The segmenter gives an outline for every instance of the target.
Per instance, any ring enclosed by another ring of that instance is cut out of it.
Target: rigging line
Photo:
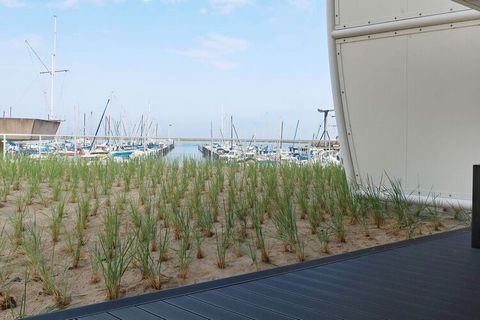
[[[24,99],[26,96],[30,91],[35,81],[37,80],[35,76],[29,83],[26,89],[15,102],[14,105],[15,106],[19,105]]]
[[[47,91],[41,78],[40,75],[37,70],[34,70],[34,73],[38,81],[41,92],[41,94],[44,99],[45,107],[44,111],[47,113],[48,113],[48,107],[49,103],[47,97],[46,98],[46,93]],[[35,64],[32,54],[33,53],[29,50],[28,49],[29,57],[33,67]]]
[[[120,107],[120,114],[121,116],[123,106],[122,103],[116,94],[115,90],[114,92],[113,90],[111,93],[112,101],[112,103],[115,102],[117,106],[118,104]],[[114,109],[112,106],[110,110],[114,111],[115,107]],[[110,115],[112,114],[111,112]]]
[[[59,102],[58,104],[60,107],[63,102],[63,100],[64,86],[66,81],[66,77],[69,75],[66,73],[65,73],[62,78],[62,82],[60,92]]]
[[[120,100],[116,94],[115,91],[112,91],[112,100],[113,100],[121,106],[122,105]]]
[[[38,76],[36,73],[35,76],[29,83],[23,93],[20,94],[18,99],[15,100],[14,106],[18,105],[25,97],[31,89],[32,86]],[[29,54],[32,63],[33,65],[33,56],[32,58],[30,51]]]
[[[27,50],[30,60],[31,63],[33,68],[33,74],[35,75],[35,79],[37,79],[39,84],[40,89],[42,94],[43,95],[46,90],[43,88],[42,81],[40,77],[40,75],[34,66],[35,64],[32,54],[30,50]]]
[[[45,111],[49,112],[48,111],[49,105],[48,100],[46,94],[47,96],[47,94],[45,90],[42,90],[42,94],[44,98],[45,106]]]
[[[47,72],[48,73],[52,74],[53,72],[50,70],[48,68],[40,57],[37,53],[29,43],[28,40],[25,40],[25,42],[28,47],[35,55],[40,62],[44,67]]]

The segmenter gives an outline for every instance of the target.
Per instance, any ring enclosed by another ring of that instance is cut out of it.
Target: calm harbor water
[[[175,142],[175,148],[165,157],[168,159],[181,159],[186,157],[191,158],[193,158],[199,160],[203,159],[202,153],[198,150],[198,146],[203,144],[206,142],[197,142],[193,141],[195,142]]]

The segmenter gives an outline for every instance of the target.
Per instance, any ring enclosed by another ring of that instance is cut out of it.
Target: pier
[[[212,142],[205,144],[199,145],[198,149],[205,158],[225,160],[223,161],[244,162],[252,161],[259,162],[282,162],[295,163],[299,164],[304,163],[339,164],[339,151],[340,147],[337,141],[308,142],[308,143],[295,142],[287,143],[264,139],[260,145],[255,140],[255,144],[250,141],[247,145],[238,140],[235,143],[231,142]]]
[[[199,150],[205,158],[210,158],[217,159],[219,158],[219,154],[213,149],[211,145],[199,145],[198,148]]]
[[[79,136],[36,134],[13,134],[9,132],[5,133],[0,133],[0,150],[4,158],[8,155],[23,155],[35,158],[42,158],[50,156],[63,156],[71,158],[110,158],[128,160],[128,159],[146,156],[159,156],[164,157],[175,148],[175,143],[173,139],[169,139],[153,137],[104,136]]]
[[[156,154],[162,156],[166,156],[171,151],[175,148],[175,142],[172,140],[171,142],[163,146]]]

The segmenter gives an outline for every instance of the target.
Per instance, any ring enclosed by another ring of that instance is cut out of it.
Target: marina
[[[215,0],[187,1],[0,0],[0,19],[7,28],[0,33],[1,74],[0,119],[0,320],[39,320],[330,319],[335,320],[480,319],[480,275],[480,169],[477,145],[480,91],[478,85],[480,42],[471,40],[480,38],[480,0],[298,1]],[[457,158],[439,157],[446,145],[455,147]]]
[[[315,163],[320,163],[325,165],[330,164],[334,165],[340,163],[338,154],[339,148],[323,148],[310,145],[300,146],[294,147],[293,145],[285,149],[279,147],[274,144],[250,145],[246,146],[242,145],[230,145],[219,143],[212,144],[207,144],[199,145],[199,151],[208,159],[213,159],[231,162],[254,162],[267,163],[280,162],[300,164]]]
[[[2,148],[3,156],[26,156],[37,159],[41,159],[54,156],[65,157],[71,159],[88,159],[93,160],[97,159],[101,160],[110,159],[118,161],[122,161],[135,158],[153,156],[165,156],[176,147],[173,140],[169,139],[145,138],[146,137],[85,136],[81,138],[71,136],[49,135],[35,135],[31,134],[27,135],[9,134],[8,137],[15,140],[7,140],[7,135],[3,134]],[[28,138],[27,141],[21,139]]]
[[[9,134],[7,140],[7,135],[0,134],[0,137],[4,136],[2,147],[3,156],[27,156],[39,159],[51,156],[67,157],[71,159],[111,159],[120,161],[147,156],[166,156],[176,148],[180,148],[168,159],[180,159],[184,158],[220,160],[230,162],[280,162],[302,164],[312,163],[331,164],[339,164],[339,145],[323,147],[319,145],[293,145],[280,149],[276,142],[269,143],[266,138],[263,143],[252,145],[219,143],[207,144],[197,139],[190,141],[183,139],[172,139],[160,138],[101,136],[86,136],[81,138],[70,136],[28,135],[28,141],[22,140],[23,136]]]
[[[57,98],[55,92],[58,75],[69,73],[70,69],[57,69],[57,16],[53,16],[53,43],[49,67],[29,41],[25,40],[28,52],[33,55],[34,60],[42,69],[40,75],[50,76],[50,95],[47,119],[12,118],[12,107],[8,118],[5,112],[0,120],[0,148],[4,158],[8,156],[27,156],[31,158],[40,159],[53,156],[74,159],[105,160],[126,161],[130,159],[154,156],[166,157],[175,147],[177,143],[189,147],[181,148],[168,159],[181,159],[186,158],[219,160],[229,162],[245,162],[274,163],[340,165],[340,146],[338,140],[330,139],[329,128],[336,125],[329,125],[328,121],[335,110],[317,110],[323,117],[316,133],[308,140],[297,137],[301,120],[297,119],[293,139],[285,139],[284,134],[284,120],[280,121],[280,138],[257,138],[254,133],[250,139],[240,138],[232,115],[226,116],[222,110],[219,131],[222,138],[214,138],[213,121],[211,121],[211,138],[198,137],[192,138],[170,137],[171,122],[166,127],[167,137],[159,137],[159,123],[152,118],[150,101],[148,105],[148,112],[140,114],[138,121],[122,116],[121,112],[115,116],[113,101],[119,102],[113,90],[109,96],[98,121],[93,120],[93,111],[87,124],[87,112],[83,112],[83,124],[78,124],[82,118],[77,106],[73,106],[73,120],[70,124],[71,135],[59,134],[58,131],[66,126],[54,113],[57,106]],[[223,134],[227,117],[230,121],[230,139],[225,139]],[[89,126],[91,134],[86,133]],[[83,129],[83,134],[78,133]],[[91,125],[95,125],[95,131]],[[193,146],[197,151],[193,152]]]

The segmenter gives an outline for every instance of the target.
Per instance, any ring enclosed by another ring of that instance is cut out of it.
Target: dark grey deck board
[[[119,319],[107,313],[101,313],[103,314],[99,314],[85,317],[78,318],[78,320],[117,320]]]
[[[153,314],[157,314],[168,320],[196,320],[209,319],[185,310],[161,301],[154,302],[138,306],[138,308],[145,310]]]
[[[266,279],[260,283],[269,285],[275,288],[282,288],[291,292],[303,298],[313,297],[318,300],[321,300],[328,303],[333,310],[334,306],[337,310],[336,312],[344,318],[353,319],[384,319],[386,311],[376,304],[369,297],[365,298],[357,293],[346,290],[338,291],[340,287],[333,286],[326,283],[317,283],[313,284],[304,279],[297,279],[287,278],[283,277]]]
[[[446,270],[441,267],[441,261],[437,264],[432,264],[430,268],[419,270],[412,267],[405,266],[399,267],[402,264],[393,262],[384,260],[385,261],[374,264],[366,261],[358,261],[352,263],[352,267],[358,267],[359,271],[363,267],[373,269],[381,276],[385,274],[396,274],[398,278],[398,281],[411,281],[433,283],[447,287],[454,291],[458,291],[458,293],[471,294],[478,290],[476,288],[468,285],[474,278],[466,279],[460,273],[466,272],[461,268],[454,270]]]
[[[437,286],[433,287],[430,283],[419,283],[410,281],[404,282],[395,281],[395,275],[393,274],[389,275],[389,277],[379,276],[374,273],[366,273],[369,271],[357,270],[353,272],[350,270],[328,268],[328,274],[331,276],[335,276],[342,279],[347,278],[353,281],[360,281],[365,280],[368,284],[368,289],[371,289],[375,287],[382,287],[390,294],[392,294],[399,290],[406,292],[411,292],[422,295],[427,295],[437,291],[440,288]],[[469,299],[464,299],[464,297],[446,290],[445,291],[440,298],[447,302],[460,298],[460,301],[465,303],[469,302]],[[311,274],[311,277],[317,277],[320,272],[312,270],[305,270],[301,273]]]
[[[314,312],[319,312],[322,316],[323,320],[325,316],[329,319],[344,319],[345,311],[341,309],[339,313],[336,306],[315,297],[303,297],[296,294],[287,289],[280,289],[258,282],[251,282],[242,286],[242,288],[249,290],[267,297],[274,297],[277,302],[290,304],[292,303],[301,307],[304,305],[314,309]]]
[[[333,304],[319,296],[312,297],[308,297],[304,295],[300,295],[286,288],[281,289],[269,285],[264,282],[254,282],[243,285],[242,287],[257,293],[267,296],[273,296],[280,300],[280,301],[293,303],[299,306],[305,306],[311,308],[322,315],[322,319],[350,319],[354,316],[357,318],[365,318],[363,314],[353,313],[349,308],[345,309],[337,304]]]
[[[201,300],[202,301],[234,312],[241,313],[252,318],[257,319],[285,320],[292,319],[296,319],[298,318],[288,317],[283,315],[277,312],[255,306],[251,304],[223,295],[216,291],[211,290],[192,295],[190,297]]]
[[[357,263],[353,264],[338,264],[331,266],[325,266],[324,268],[305,270],[306,273],[318,274],[325,276],[348,278],[353,280],[371,279],[370,285],[379,285],[391,289],[404,288],[405,293],[415,289],[420,291],[435,290],[444,290],[447,286],[451,290],[445,290],[445,295],[457,295],[471,289],[478,290],[479,279],[467,279],[459,275],[465,271],[460,268],[452,272],[447,273],[450,277],[440,279],[436,278],[432,279],[427,276],[417,276],[414,278],[408,272],[407,267],[402,265],[402,270],[395,269],[395,272],[391,272],[392,269],[377,265],[373,268],[369,265],[363,265]]]
[[[453,252],[448,253],[448,260],[445,259],[446,250],[439,256],[435,256],[430,253],[428,248],[419,248],[419,250],[426,251],[422,256],[418,256],[418,251],[410,250],[405,250],[402,252],[393,252],[390,254],[383,253],[373,257],[369,257],[369,259],[357,259],[360,261],[368,261],[371,263],[375,263],[379,261],[382,261],[388,258],[389,261],[397,261],[401,260],[403,264],[414,265],[419,263],[430,266],[435,263],[442,262],[441,267],[445,269],[455,269],[462,266],[466,270],[473,270],[480,265],[480,262],[472,261],[468,256],[467,252],[462,252],[460,258],[456,258]],[[465,265],[465,262],[470,262],[470,264]]]
[[[170,304],[184,309],[213,320],[218,319],[218,320],[225,319],[236,319],[240,320],[251,319],[250,317],[244,316],[235,312],[229,311],[222,308],[211,305],[192,298],[188,296],[187,296],[166,300],[164,301]]]
[[[472,260],[469,256],[469,252],[465,251],[456,253],[452,251],[448,255],[448,260],[445,260],[445,251],[443,251],[438,255],[426,254],[421,257],[417,257],[417,252],[410,250],[411,251],[400,252],[396,252],[392,254],[392,258],[405,260],[409,261],[409,259],[416,259],[425,263],[429,264],[441,261],[442,263],[442,267],[455,269],[456,268],[461,267],[466,270],[472,271],[480,267],[480,261]]]
[[[146,311],[136,307],[129,307],[116,310],[115,310],[108,312],[119,319],[124,320],[134,319],[151,320],[164,320],[165,318],[158,316],[152,314]]]
[[[49,319],[108,320],[129,319],[150,320],[165,319],[169,320],[234,319],[296,319],[367,320],[384,319],[398,320],[409,319],[480,319],[480,250],[470,249],[470,231],[466,229],[414,240],[381,246],[284,267],[154,293],[33,317],[38,320]]]
[[[293,301],[279,298],[277,295],[267,296],[251,290],[247,289],[242,285],[237,285],[239,286],[226,287],[219,290],[221,293],[257,306],[267,308],[272,311],[279,312],[287,316],[294,317],[300,319],[317,319],[320,317],[323,319],[339,319],[336,317],[330,316],[322,311],[315,310],[313,306],[306,303],[300,303],[300,301]]]
[[[443,312],[444,315],[455,315],[461,318],[462,309],[450,302],[444,302],[440,303],[428,295],[416,295],[414,291],[406,293],[399,290],[388,290],[388,288],[378,287],[374,287],[368,281],[356,283],[347,278],[343,281],[339,278],[329,279],[331,285],[336,285],[333,289],[337,293],[342,295],[344,303],[365,312],[378,310],[376,312],[384,317],[390,314],[392,308],[398,308],[397,313],[402,314],[404,309],[407,308],[409,313],[413,313],[420,316],[425,319],[432,318],[436,318],[430,316]],[[309,285],[303,285],[297,284],[297,291],[309,296],[318,295],[325,295],[324,291],[328,282],[323,282],[319,281],[318,277],[312,277],[308,283],[308,277],[304,277],[302,282]],[[302,276],[298,274],[292,274],[280,278],[268,279],[272,281],[285,281],[285,278],[290,279],[292,283],[301,283]],[[442,310],[447,304],[449,308]],[[322,289],[315,290],[315,286]],[[290,287],[296,287],[291,284]]]

